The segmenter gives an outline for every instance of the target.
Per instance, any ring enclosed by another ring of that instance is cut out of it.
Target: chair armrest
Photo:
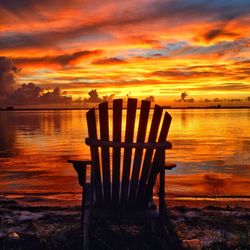
[[[88,160],[69,160],[66,162],[71,163],[72,163],[74,168],[78,175],[78,179],[79,185],[83,186],[84,187],[86,183],[86,166],[91,165],[92,161]]]
[[[166,165],[165,163],[164,169],[167,170],[171,170],[176,167],[176,164],[172,163],[167,163]]]
[[[85,167],[87,165],[89,165],[93,162],[89,160],[72,160],[70,159],[66,162],[74,164],[80,164]]]

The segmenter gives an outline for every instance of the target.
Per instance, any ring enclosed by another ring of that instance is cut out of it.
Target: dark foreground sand
[[[33,249],[37,250],[42,249],[81,249],[81,241],[79,224],[80,218],[80,206],[55,206],[25,205],[15,200],[0,196],[0,249]],[[197,239],[201,240],[203,249],[250,249],[250,209],[242,207],[224,207],[208,206],[190,207],[183,204],[175,206],[172,203],[169,212],[171,221],[177,232],[180,239]],[[91,238],[93,249],[160,249],[160,240],[157,234],[150,231],[150,223],[143,221],[115,221],[99,220],[94,222],[95,226]]]

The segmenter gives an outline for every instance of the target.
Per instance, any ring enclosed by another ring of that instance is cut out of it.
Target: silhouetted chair
[[[141,102],[140,112],[136,142],[134,142],[134,135],[137,105],[137,99],[129,98],[127,103],[126,116],[126,124],[124,140],[122,134],[122,123],[123,103],[122,99],[113,100],[112,123],[112,127],[109,127],[108,102],[99,103],[99,121],[97,121],[95,108],[90,109],[87,113],[88,132],[89,136],[85,141],[90,148],[91,156],[91,161],[79,161],[69,160],[73,165],[78,174],[79,182],[83,189],[82,209],[83,245],[83,249],[89,249],[89,228],[92,217],[144,218],[155,219],[162,224],[164,223],[164,216],[166,215],[164,198],[165,190],[165,169],[171,169],[176,166],[173,164],[165,165],[165,149],[172,149],[171,143],[166,141],[171,121],[171,117],[166,111],[162,120],[163,107],[155,105],[151,122],[149,125],[150,102],[145,100]],[[159,204],[158,209],[153,203],[153,190],[159,173]],[[90,183],[86,183],[86,169],[88,165],[91,171]],[[147,128],[150,124],[149,134],[147,137]],[[97,132],[99,122],[100,138]],[[163,229],[167,227],[162,226]],[[169,247],[173,249],[176,247]]]

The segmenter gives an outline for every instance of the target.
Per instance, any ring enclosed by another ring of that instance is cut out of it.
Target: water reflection
[[[186,113],[186,109],[182,109],[181,112],[181,117],[182,127],[186,127],[187,125],[187,121],[186,117],[187,119]]]
[[[173,150],[167,152],[167,160],[177,163],[178,167],[173,171],[167,174],[169,189],[172,193],[182,194],[207,195],[214,193],[221,195],[246,195],[245,189],[250,187],[249,181],[250,173],[250,135],[249,131],[250,111],[246,110],[170,110],[173,119],[170,131],[169,139],[173,144]],[[66,162],[68,158],[89,158],[89,150],[84,144],[84,139],[87,135],[87,130],[85,116],[87,111],[0,111],[1,120],[0,127],[0,192],[76,192],[80,191],[76,179],[75,174],[70,165]]]
[[[63,111],[5,111],[0,112],[1,117],[0,142],[0,179],[1,177],[0,186],[2,192],[21,192],[58,191],[63,192],[62,186],[68,184],[67,188],[72,189],[79,190],[74,181],[75,176],[73,171],[67,162],[68,157],[86,157],[87,151],[83,143],[83,139],[85,136],[86,128],[84,120],[85,118],[85,112]]]
[[[14,156],[17,154],[16,147],[16,127],[11,125],[10,117],[2,112],[0,112],[0,153],[0,157],[9,157]]]

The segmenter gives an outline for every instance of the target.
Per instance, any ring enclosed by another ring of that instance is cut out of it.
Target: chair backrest
[[[137,104],[137,99],[128,98],[126,111],[125,136],[122,131],[123,123],[122,119],[123,109],[123,103],[122,99],[117,99],[113,101],[112,119],[109,119],[108,108],[108,102],[99,103],[99,122],[96,118],[95,108],[90,109],[87,113],[87,118],[89,138],[86,138],[86,143],[90,146],[92,162],[91,181],[94,188],[95,200],[97,205],[106,207],[133,208],[145,208],[152,197],[152,192],[156,177],[160,167],[159,163],[161,156],[164,156],[164,149],[171,149],[171,143],[166,141],[171,121],[171,117],[166,111],[162,120],[163,107],[155,105],[152,117],[151,124],[149,121],[150,105],[150,101],[142,100],[141,105],[138,126],[138,132],[135,133],[135,127]],[[151,126],[147,137],[147,127]],[[109,126],[109,120],[112,120],[112,127]],[[134,135],[137,134],[136,141]]]

